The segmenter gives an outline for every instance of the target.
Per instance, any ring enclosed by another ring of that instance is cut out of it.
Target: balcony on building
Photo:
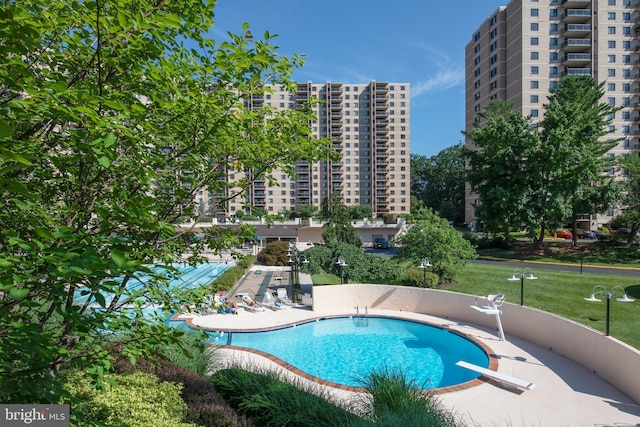
[[[343,149],[342,143],[340,142],[334,142],[333,147],[334,150],[338,151],[342,151]]]
[[[586,23],[590,21],[592,16],[592,9],[566,9],[562,16],[563,22],[568,23]]]
[[[380,174],[376,174],[376,176],[375,176],[377,181],[388,181],[387,175]]]
[[[376,102],[375,105],[376,110],[384,110],[388,109],[388,103],[386,102]]]
[[[376,197],[376,204],[380,206],[387,206],[389,203],[387,198]]]
[[[592,57],[591,53],[567,53],[562,59],[562,65],[566,67],[577,67],[589,65],[591,63]]]
[[[339,174],[332,174],[332,176],[331,177],[333,182],[342,182],[343,180],[342,176]]]
[[[561,73],[562,77],[569,75],[587,75],[591,76],[592,74],[592,69],[590,68],[567,68]]]
[[[562,45],[562,49],[566,52],[585,52],[590,50],[592,46],[592,41],[589,39],[569,38],[564,41]]]
[[[376,155],[383,155],[387,154],[384,152],[388,151],[388,147],[389,148],[387,144],[378,142],[375,146],[376,150]],[[377,153],[380,152],[380,154]]]
[[[584,37],[590,35],[592,31],[592,24],[566,24],[563,32],[563,36],[568,38],[573,37]]]
[[[591,6],[592,4],[592,0],[563,0],[561,4],[563,8],[567,9],[568,8],[586,8]]]
[[[330,93],[333,98],[334,95],[338,95],[342,94],[342,84],[330,84]]]
[[[387,165],[389,162],[388,158],[384,157],[376,157],[376,164],[379,165]]]
[[[375,140],[378,142],[387,142],[388,140],[388,139],[387,135],[381,134],[376,134],[375,136]]]

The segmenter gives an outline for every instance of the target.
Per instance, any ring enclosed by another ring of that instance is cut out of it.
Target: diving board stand
[[[531,382],[513,377],[502,373],[484,368],[464,361],[458,361],[456,365],[479,373],[488,378],[522,389],[526,390],[530,390],[534,388],[535,384]]]
[[[492,314],[496,316],[496,321],[499,333],[499,337],[501,341],[506,341],[500,317],[503,312],[498,308],[504,303],[505,295],[502,293],[494,295],[488,295],[486,299],[493,304],[490,306],[478,306],[476,301],[476,305],[471,305],[470,307],[477,311],[490,315]]]

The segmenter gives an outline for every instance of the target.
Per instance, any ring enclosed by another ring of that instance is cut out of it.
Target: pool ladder
[[[364,309],[364,314],[360,314],[359,306],[356,306],[356,314],[353,318],[353,322],[356,327],[367,327],[369,323],[368,307],[366,305]]]

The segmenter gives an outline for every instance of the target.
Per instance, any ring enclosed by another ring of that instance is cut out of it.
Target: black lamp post
[[[346,283],[346,281],[344,275],[344,268],[348,266],[348,265],[345,261],[344,257],[340,256],[339,255],[337,262],[335,263],[339,266],[340,270],[340,283],[341,285]]]
[[[599,293],[604,293],[606,300],[606,314],[605,335],[609,337],[610,327],[610,301],[614,291],[619,288],[622,292],[622,297],[617,299],[617,301],[622,302],[632,302],[635,300],[628,297],[626,291],[620,286],[615,286],[608,290],[603,286],[598,285],[593,288],[590,297],[583,299],[591,302],[598,302],[602,301],[594,296]],[[596,291],[597,289],[601,289],[601,291]]]
[[[287,253],[288,257],[288,261],[291,266],[291,288],[292,300],[295,301],[296,291],[299,287],[300,283],[299,278],[299,271],[300,263],[306,264],[309,261],[304,256],[299,254],[297,247],[294,241],[289,241],[289,248]]]
[[[419,267],[419,268],[423,269],[423,285],[426,289],[427,285],[427,281],[426,278],[427,268],[431,266],[432,266],[429,262],[427,258],[423,258]]]
[[[523,306],[523,302],[524,282],[525,279],[529,280],[533,280],[537,279],[530,270],[528,267],[524,269],[514,269],[512,277],[508,278],[509,281],[515,281],[520,280],[520,305]],[[527,276],[527,272],[530,274]]]

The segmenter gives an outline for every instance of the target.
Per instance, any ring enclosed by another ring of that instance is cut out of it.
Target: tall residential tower
[[[288,211],[295,211],[300,206],[309,204],[319,207],[332,191],[339,191],[345,204],[349,206],[359,205],[370,206],[375,217],[389,213],[410,213],[410,96],[408,83],[392,83],[372,81],[366,84],[352,84],[329,82],[322,84],[298,83],[296,91],[288,91],[275,85],[271,87],[272,93],[256,96],[244,102],[249,109],[259,109],[267,105],[280,109],[297,108],[314,96],[322,101],[315,109],[316,121],[309,123],[315,137],[330,138],[340,157],[337,161],[326,160],[312,162],[302,159],[295,164],[296,176],[289,178],[283,171],[272,174],[279,184],[271,187],[266,180],[254,181],[244,198],[230,201],[223,210],[215,214],[231,216],[240,210],[249,215],[250,206],[259,207],[272,214]],[[247,178],[252,180],[251,170],[228,171],[227,177],[230,181]],[[203,191],[198,197],[201,206],[216,206],[215,199]]]
[[[564,75],[579,74],[591,75],[597,82],[606,82],[603,102],[622,107],[613,117],[610,138],[621,138],[619,144],[606,155],[616,156],[638,150],[640,139],[640,43],[637,36],[640,25],[640,8],[638,0],[513,0],[505,6],[499,8],[475,31],[465,50],[466,87],[465,91],[466,131],[472,130],[477,117],[491,99],[503,99],[514,105],[515,109],[535,121],[542,118],[549,91]],[[590,229],[609,222],[615,212],[608,212],[603,214],[584,215],[579,222],[580,227]],[[476,196],[466,190],[465,221],[470,224],[475,222],[473,206],[477,201]]]

